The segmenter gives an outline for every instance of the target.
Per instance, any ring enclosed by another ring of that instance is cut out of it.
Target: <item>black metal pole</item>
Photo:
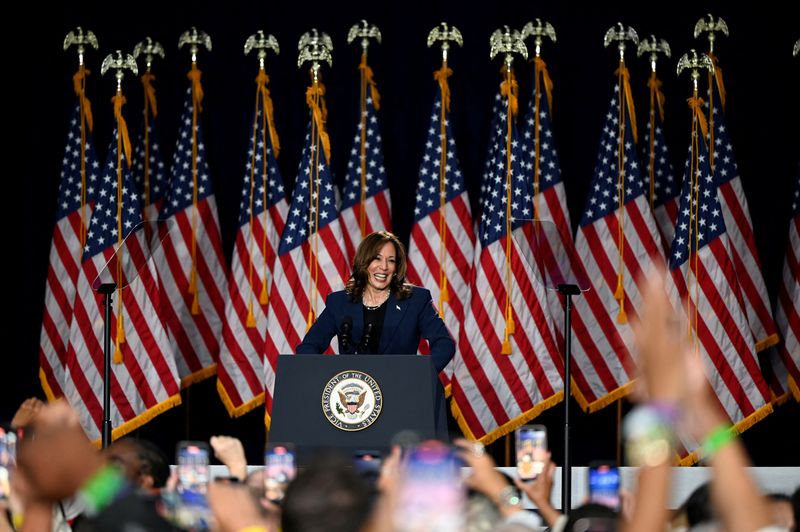
[[[567,284],[559,284],[557,288],[565,297],[564,338],[564,455],[562,467],[562,490],[561,499],[562,513],[568,516],[571,510],[571,475],[570,452],[570,390],[571,378],[570,373],[571,351],[571,324],[572,296],[580,294],[580,290],[577,285]]]
[[[111,442],[112,427],[110,417],[111,357],[111,328],[112,306],[112,296],[116,288],[116,283],[104,283],[98,288],[98,292],[103,294],[104,316],[104,361],[103,384],[103,413],[102,436],[102,448],[108,447]]]

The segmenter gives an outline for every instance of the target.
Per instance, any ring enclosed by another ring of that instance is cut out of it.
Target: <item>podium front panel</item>
[[[413,355],[280,355],[278,360],[269,438],[270,442],[291,442],[295,444],[300,462],[304,464],[310,452],[320,448],[336,448],[347,454],[360,450],[376,450],[387,453],[393,437],[400,431],[412,430],[423,439],[436,437],[436,410],[444,408],[437,376],[429,357]],[[342,405],[345,394],[349,397],[349,408],[355,410],[362,407],[379,408],[380,414],[359,421],[355,415],[352,423]]]

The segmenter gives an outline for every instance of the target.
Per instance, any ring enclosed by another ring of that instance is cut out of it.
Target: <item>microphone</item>
[[[373,323],[367,323],[360,343],[358,347],[358,353],[364,353],[368,349],[370,344],[373,327]]]
[[[352,324],[352,320],[351,316],[347,315],[343,319],[340,326],[339,341],[339,348],[340,354],[345,354],[350,351],[350,347]]]

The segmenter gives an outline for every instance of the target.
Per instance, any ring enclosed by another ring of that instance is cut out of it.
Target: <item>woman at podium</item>
[[[431,356],[437,371],[441,371],[454,355],[455,343],[434,306],[429,290],[406,283],[407,260],[404,246],[394,234],[386,231],[379,231],[366,236],[358,247],[353,262],[353,272],[344,290],[330,293],[326,300],[326,306],[297,348],[296,354],[320,354],[327,349],[333,337],[338,336],[339,354],[416,354],[421,337],[429,342]]]

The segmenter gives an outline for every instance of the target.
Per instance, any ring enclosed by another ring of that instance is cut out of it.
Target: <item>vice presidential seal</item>
[[[382,392],[376,380],[368,374],[353,370],[348,370],[338,374],[327,382],[322,392],[322,410],[327,420],[335,427],[344,431],[357,431],[365,429],[375,422],[382,410]]]

